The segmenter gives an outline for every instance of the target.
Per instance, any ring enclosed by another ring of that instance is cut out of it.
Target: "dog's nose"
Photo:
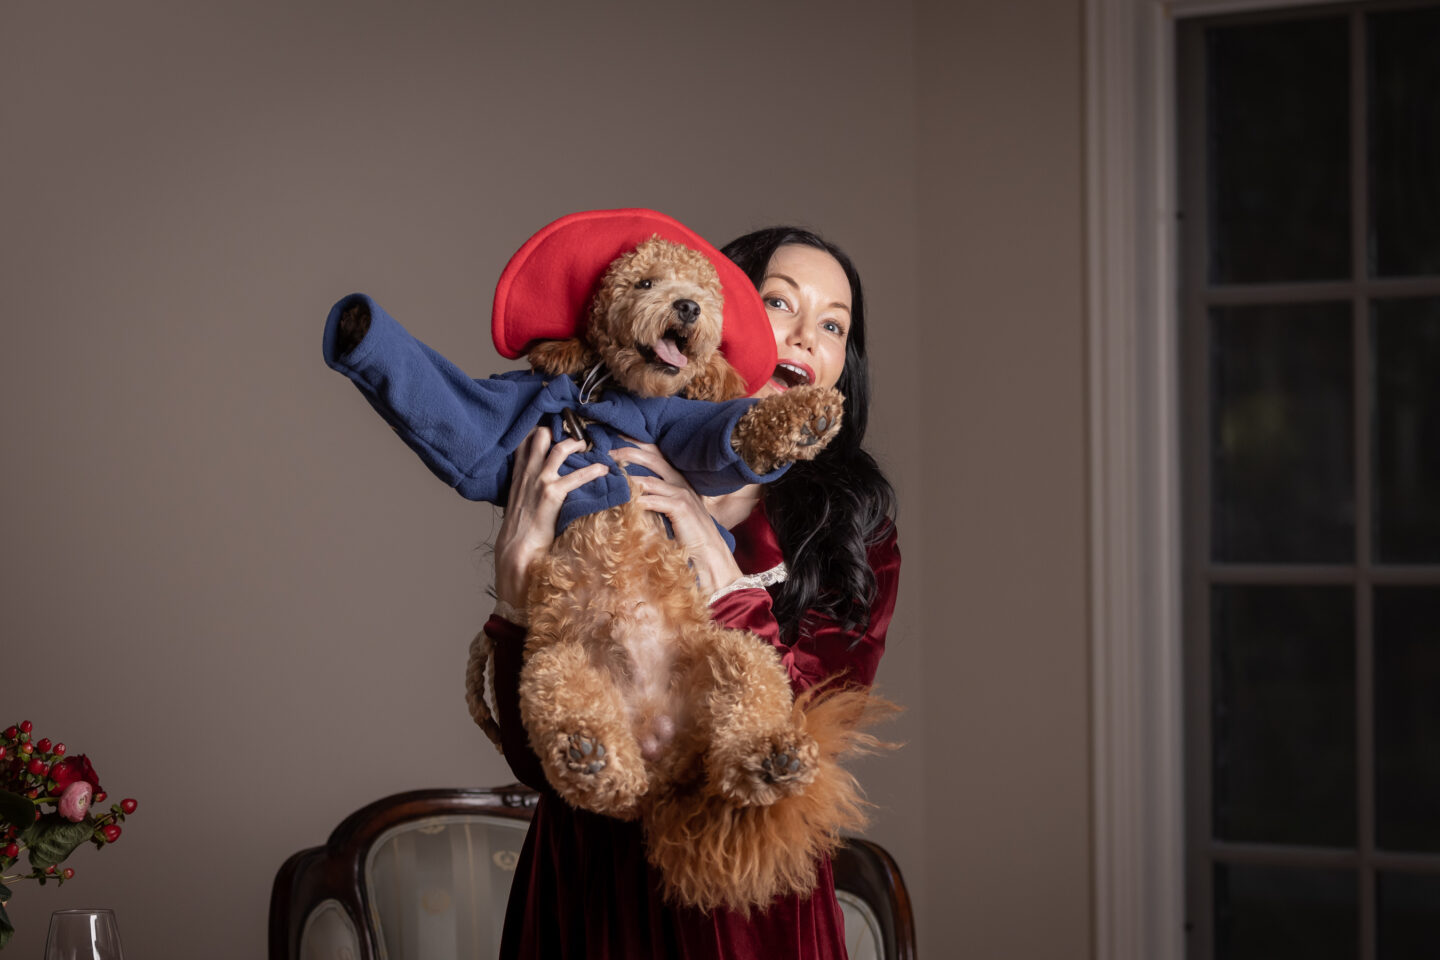
[[[688,299],[678,299],[672,305],[683,323],[687,325],[692,324],[698,319],[701,311],[699,306],[695,301]]]

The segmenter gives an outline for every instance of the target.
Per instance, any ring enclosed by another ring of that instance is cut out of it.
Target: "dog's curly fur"
[[[715,625],[682,549],[633,495],[628,503],[575,520],[531,571],[528,602],[531,618],[519,688],[522,720],[551,785],[573,806],[644,823],[649,854],[672,900],[707,909],[722,905],[745,911],[783,894],[813,889],[816,858],[837,845],[840,831],[864,824],[859,786],[839,761],[877,742],[862,729],[882,703],[862,690],[838,689],[796,699],[776,650],[747,633]],[[602,362],[617,383],[638,394],[720,400],[744,395],[744,382],[718,352],[723,301],[719,280],[705,256],[655,237],[613,262],[594,297],[584,337],[533,344],[527,356],[538,371],[577,375]],[[732,445],[761,474],[792,460],[812,458],[838,430],[843,398],[832,388],[801,386],[754,404],[732,430]],[[472,715],[493,740],[499,736],[484,699],[486,643],[477,637],[466,679]]]

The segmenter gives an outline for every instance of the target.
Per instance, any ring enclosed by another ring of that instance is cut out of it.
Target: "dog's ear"
[[[713,353],[701,371],[692,379],[682,393],[690,399],[710,401],[725,401],[747,396],[747,383],[717,350]]]
[[[532,345],[527,352],[527,357],[533,369],[546,374],[555,375],[567,374],[573,376],[583,372],[595,363],[597,359],[585,342],[577,337],[563,340],[552,340],[540,341]]]

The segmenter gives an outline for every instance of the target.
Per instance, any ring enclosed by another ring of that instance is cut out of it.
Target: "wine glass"
[[[45,951],[45,960],[124,960],[113,909],[69,909],[53,911]]]

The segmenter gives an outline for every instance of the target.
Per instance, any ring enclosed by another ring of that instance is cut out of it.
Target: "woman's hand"
[[[742,575],[733,555],[717,529],[711,512],[712,504],[694,491],[682,474],[673,468],[653,444],[638,443],[632,447],[618,447],[612,450],[611,457],[623,465],[632,463],[650,469],[657,477],[631,477],[640,489],[639,504],[668,518],[676,541],[684,550],[692,565],[701,593],[708,595],[729,584]]]
[[[603,463],[591,464],[560,477],[559,469],[568,456],[584,449],[585,441],[568,438],[551,446],[551,433],[546,427],[536,427],[516,451],[515,466],[503,520],[494,544],[495,590],[497,598],[522,611],[526,604],[531,564],[552,547],[560,506],[569,493],[607,473],[609,468]]]

